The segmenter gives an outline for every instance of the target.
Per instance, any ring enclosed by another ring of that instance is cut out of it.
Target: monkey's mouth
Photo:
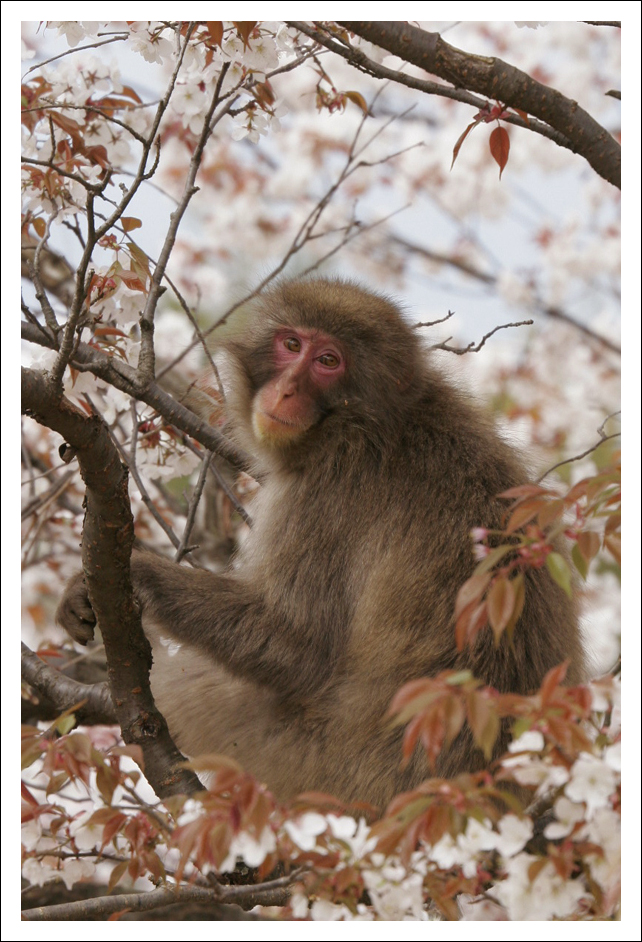
[[[260,413],[270,420],[284,426],[297,429],[301,429],[301,425],[293,421],[284,419],[267,412]]]
[[[266,441],[283,442],[295,439],[306,432],[310,426],[310,423],[303,422],[285,418],[266,411],[258,410],[253,417],[253,425],[254,431],[259,441]]]

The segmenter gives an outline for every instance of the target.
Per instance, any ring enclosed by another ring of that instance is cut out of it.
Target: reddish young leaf
[[[252,87],[252,93],[257,100],[263,105],[266,105],[268,108],[275,104],[276,97],[269,81],[264,81],[266,82],[258,83]]]
[[[424,677],[408,682],[401,687],[394,696],[392,700],[388,711],[388,715],[392,715],[398,712],[404,707],[410,703],[417,697],[431,690],[432,688],[432,680]]]
[[[422,730],[425,718],[423,714],[419,714],[414,717],[407,726],[403,736],[402,753],[402,768],[405,768],[414,751],[416,745]]]
[[[345,91],[345,97],[357,105],[362,111],[366,116],[369,113],[367,104],[363,96],[359,92],[353,91]]]
[[[510,488],[497,495],[502,498],[513,499],[523,499],[540,495],[549,494],[554,492],[535,484],[525,484]]]
[[[233,21],[238,34],[243,41],[245,47],[247,47],[249,38],[258,21]]]
[[[108,887],[110,891],[113,890],[118,883],[125,874],[128,866],[128,861],[123,861],[115,866],[110,875],[108,883]]]
[[[589,483],[589,479],[583,479],[575,484],[568,492],[565,499],[569,505],[573,503],[586,495]]]
[[[445,704],[444,720],[445,724],[445,737],[444,742],[445,746],[449,746],[454,740],[461,730],[466,719],[466,711],[463,701],[456,696],[452,696]]]
[[[566,661],[548,671],[543,681],[540,689],[540,693],[542,704],[547,704],[557,689],[563,681],[566,675],[568,667],[568,661]]]
[[[451,171],[454,164],[464,140],[470,132],[470,131],[480,122],[476,120],[470,123],[458,139],[453,149],[453,156],[451,166]]]
[[[130,290],[136,290],[141,292],[145,292],[145,286],[138,274],[130,270],[123,270],[119,273],[122,280]]]
[[[142,221],[135,217],[127,217],[123,216],[121,219],[121,223],[125,232],[128,232],[136,229],[142,227]]]
[[[512,533],[520,529],[526,524],[532,521],[538,515],[545,504],[544,498],[540,496],[531,498],[520,502],[511,513],[510,517],[505,529],[507,533]]]
[[[476,573],[463,584],[459,590],[455,606],[455,618],[459,617],[465,609],[469,607],[472,603],[478,603],[486,590],[491,578],[490,573]]]
[[[126,245],[132,257],[135,270],[144,273],[146,277],[150,277],[149,264],[149,259],[142,249],[133,243],[129,241]]]
[[[105,847],[116,835],[121,829],[127,821],[126,815],[114,809],[113,813],[104,823],[101,847],[101,852]]]
[[[434,702],[443,696],[443,691],[436,688],[435,683],[423,693],[417,696],[408,703],[405,707],[399,708],[395,719],[392,725],[402,725],[406,723],[417,714],[422,712],[431,707]]]
[[[491,134],[489,143],[491,153],[500,168],[500,178],[508,160],[510,145],[509,133],[501,126],[494,129]]]
[[[142,101],[138,94],[132,87],[128,86],[123,86],[119,94],[129,97],[138,103],[142,104]]]
[[[489,697],[478,691],[473,691],[468,699],[468,721],[473,733],[475,743],[484,753],[486,760],[490,760],[500,727],[500,720],[494,703]]]
[[[211,39],[214,44],[220,46],[222,42],[224,32],[223,21],[206,21],[207,30]]]
[[[579,550],[588,564],[593,559],[600,549],[601,541],[599,534],[593,531],[582,531],[577,538],[577,545]]]
[[[488,617],[495,637],[496,644],[498,644],[502,633],[508,624],[513,614],[515,599],[515,592],[511,581],[502,575],[495,579],[489,590],[487,598]]]
[[[523,573],[519,573],[512,579],[511,583],[515,596],[512,614],[504,630],[508,636],[509,640],[512,640],[513,632],[523,610],[525,601],[525,589]]]
[[[120,329],[114,326],[103,326],[97,325],[94,329],[94,336],[99,337],[117,336],[124,337],[128,336]]]
[[[437,759],[443,747],[446,733],[445,717],[443,709],[433,709],[425,716],[421,734],[421,742],[426,754],[427,759],[430,769],[434,768]]]
[[[604,544],[619,565],[621,563],[621,538],[619,533],[613,533],[605,537]]]
[[[455,637],[457,649],[461,652],[467,644],[472,644],[478,634],[486,625],[488,621],[487,605],[485,601],[478,605],[473,602],[462,613],[456,623],[455,630]]]
[[[564,500],[560,498],[556,498],[545,502],[540,511],[538,517],[538,523],[541,528],[545,529],[554,523],[558,521],[563,514],[565,509],[565,504]]]

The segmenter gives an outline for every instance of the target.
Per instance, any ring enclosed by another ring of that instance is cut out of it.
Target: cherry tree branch
[[[533,324],[533,320],[529,319],[519,322],[513,322],[497,326],[483,336],[478,345],[471,341],[466,347],[460,348],[453,347],[448,345],[448,341],[444,341],[433,345],[431,348],[435,350],[439,349],[459,355],[463,355],[472,352],[479,352],[485,344],[488,339],[500,330],[513,327],[530,326]]]
[[[433,261],[452,267],[473,278],[490,286],[496,286],[497,282],[496,276],[482,270],[471,264],[443,253],[436,252],[398,236],[392,235],[389,240],[412,253]],[[551,318],[567,323],[590,339],[595,341],[616,354],[621,355],[621,348],[613,341],[572,317],[571,315],[559,308],[536,300],[535,305],[539,311]]]
[[[605,432],[605,425],[608,420],[620,414],[619,411],[606,417],[604,421],[597,430],[600,439],[592,446],[580,454],[571,457],[567,459],[562,460],[546,470],[537,481],[538,484],[555,470],[560,467],[566,464],[581,460],[589,455],[602,445],[604,442],[622,437],[620,432],[607,435]]]
[[[193,196],[199,190],[195,185],[196,176],[202,160],[204,149],[214,127],[231,108],[236,99],[232,96],[214,119],[214,113],[220,101],[220,91],[227,69],[223,67],[213,93],[211,102],[206,114],[201,132],[189,164],[187,176],[182,195],[176,208],[170,215],[170,222],[161,251],[152,276],[150,290],[142,313],[139,320],[141,332],[141,344],[138,362],[138,380],[142,389],[155,378],[155,357],[153,344],[154,316],[159,297],[163,289],[162,282],[171,252],[174,246],[181,221]],[[186,37],[185,48],[190,35],[191,30]]]
[[[342,21],[338,25],[388,51],[409,63],[440,77],[456,88],[464,88],[523,111],[538,118],[568,139],[570,150],[583,156],[598,174],[619,188],[621,176],[621,149],[614,137],[574,101],[499,58],[474,55],[450,45],[436,32],[429,32],[400,21]]]
[[[185,526],[175,556],[175,562],[179,563],[184,556],[191,551],[188,544],[190,535],[194,525],[196,513],[202,495],[211,461],[212,457],[212,452],[206,452],[203,458],[200,471],[199,476],[189,503]]]
[[[62,713],[74,707],[74,713],[78,722],[88,724],[113,724],[117,722],[109,685],[105,682],[93,684],[85,684],[68,677],[47,664],[22,642],[21,647],[21,678],[54,703],[57,712]]]
[[[126,910],[133,912],[144,912],[168,905],[189,902],[216,904],[241,904],[246,909],[257,905],[274,906],[283,906],[289,899],[288,886],[299,876],[300,870],[288,876],[256,885],[223,886],[219,885],[212,889],[198,886],[184,885],[154,890],[150,892],[119,894],[115,896],[106,896],[49,906],[36,907],[22,911],[22,918],[27,921],[82,920],[98,918]],[[223,909],[222,920],[226,916]]]
[[[288,25],[307,35],[321,45],[343,58],[358,70],[375,78],[396,83],[428,94],[453,100],[469,105],[478,110],[484,109],[488,103],[487,99],[479,97],[466,90],[415,77],[403,72],[389,68],[371,59],[358,47],[352,46],[339,35],[324,32],[322,27],[314,28],[304,22],[288,21]],[[539,134],[566,148],[571,148],[570,141],[561,133],[535,118],[529,118],[528,122],[517,114],[509,113],[502,117],[503,121]]]
[[[156,383],[152,383],[142,392],[137,391],[136,370],[128,364],[84,343],[77,343],[71,361],[73,366],[80,371],[87,371],[127,394],[144,402],[153,408],[171,424],[200,442],[204,447],[219,454],[237,469],[248,471],[251,465],[250,458],[220,432],[209,425],[159,387]],[[56,349],[53,340],[46,338],[32,323],[22,322],[22,338],[51,349]]]
[[[151,666],[151,649],[142,629],[139,612],[134,602],[129,563],[134,537],[133,520],[127,492],[127,475],[105,425],[98,416],[88,416],[59,394],[56,384],[38,371],[22,368],[22,410],[41,424],[58,432],[77,454],[81,473],[86,486],[86,505],[82,546],[83,567],[90,601],[103,635],[108,666],[108,678],[116,714],[125,742],[141,746],[145,760],[146,777],[159,796],[199,791],[202,787],[194,773],[179,766],[184,758],[171,739],[165,720],[155,705],[149,685],[149,670]]]

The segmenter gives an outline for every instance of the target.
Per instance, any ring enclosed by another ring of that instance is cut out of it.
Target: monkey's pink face
[[[318,422],[323,414],[323,396],[345,374],[346,362],[341,345],[334,338],[319,331],[295,328],[278,330],[273,339],[272,355],[276,374],[255,394],[252,419],[254,433],[259,441],[271,443],[278,446],[295,440]]]

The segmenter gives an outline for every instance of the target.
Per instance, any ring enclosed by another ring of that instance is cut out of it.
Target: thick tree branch
[[[358,48],[342,42],[320,29],[312,28],[305,23],[297,21],[287,21],[289,25],[313,39],[318,43],[348,61],[353,67],[375,78],[396,83],[430,95],[434,95],[467,104],[478,110],[484,109],[488,104],[487,100],[466,90],[412,76],[398,70],[392,69],[370,59]],[[566,137],[543,122],[531,117],[527,122],[519,114],[510,112],[502,117],[503,121],[539,134],[551,140],[559,146],[571,149],[570,143]]]
[[[57,712],[61,713],[82,702],[74,711],[77,721],[82,724],[103,724],[110,725],[117,722],[110,691],[107,683],[85,684],[68,677],[51,667],[42,660],[22,642],[21,652],[22,679],[54,703]]]
[[[238,470],[250,471],[251,463],[249,457],[222,435],[154,383],[150,384],[143,392],[137,391],[136,370],[128,364],[84,343],[78,343],[72,358],[72,365],[80,371],[89,371],[111,385],[149,405],[165,418],[167,422],[194,438],[206,448],[219,454]],[[55,349],[53,341],[48,342],[41,332],[33,324],[22,322],[22,339]]]
[[[125,910],[132,912],[142,912],[177,903],[194,902],[214,904],[237,903],[249,908],[258,905],[285,905],[289,897],[287,886],[297,874],[253,886],[219,886],[213,889],[185,885],[148,892],[121,894],[23,910],[22,920],[38,921],[81,920],[106,916]],[[226,918],[224,909],[220,918]]]
[[[22,368],[22,409],[40,423],[60,433],[77,454],[81,473],[87,489],[82,549],[83,565],[90,600],[103,635],[108,666],[108,677],[116,714],[125,742],[140,745],[144,755],[146,776],[159,796],[198,791],[203,787],[192,772],[179,767],[184,758],[172,741],[164,719],[156,707],[149,686],[148,674],[151,663],[151,649],[143,633],[138,610],[134,602],[129,563],[134,536],[133,521],[127,491],[127,475],[105,425],[98,417],[86,415],[58,393],[54,384],[43,373]]]
[[[619,188],[621,175],[621,149],[613,136],[575,102],[554,89],[542,84],[520,70],[498,58],[478,56],[459,49],[445,42],[438,33],[431,33],[400,21],[342,21],[338,25],[414,65],[443,79],[458,88],[464,88],[523,111],[540,119],[567,138],[572,151],[583,156],[598,174]]]

